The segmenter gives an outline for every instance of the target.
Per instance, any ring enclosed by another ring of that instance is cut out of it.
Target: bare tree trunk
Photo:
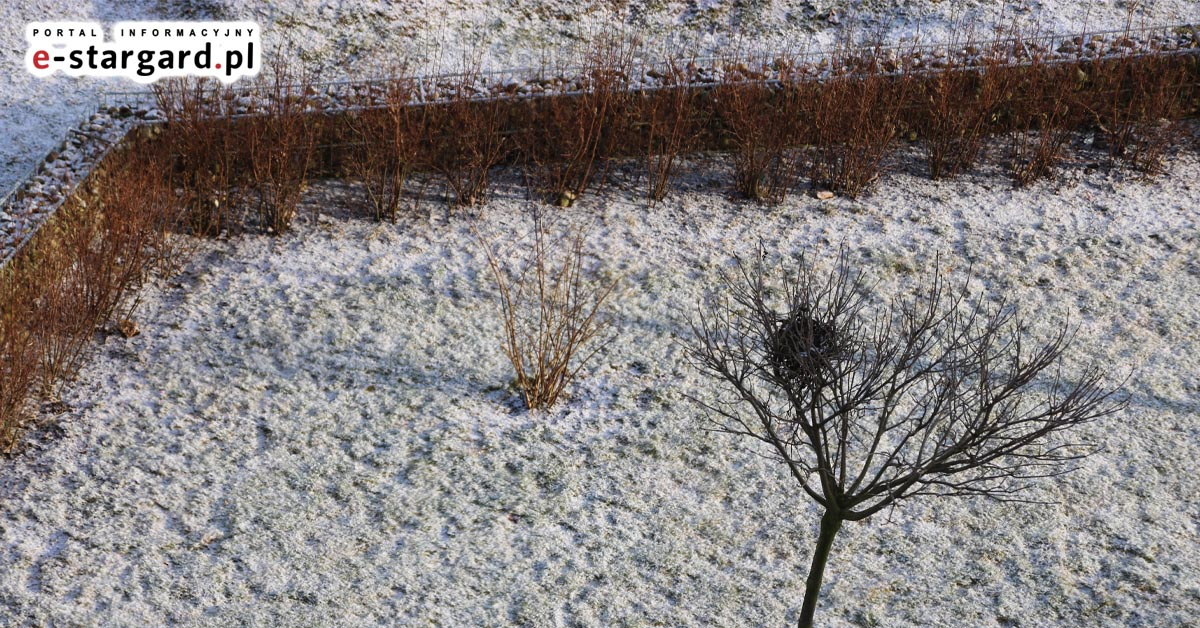
[[[814,616],[821,587],[824,571],[833,541],[843,522],[841,516],[827,509],[821,519],[819,535],[808,577],[798,628],[812,628]]]

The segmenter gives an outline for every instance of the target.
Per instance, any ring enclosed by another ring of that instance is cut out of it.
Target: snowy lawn
[[[775,250],[833,253],[843,241],[887,296],[912,287],[940,250],[943,266],[959,274],[973,264],[974,286],[1008,294],[1035,318],[1032,333],[1045,335],[1068,313],[1082,327],[1072,355],[1111,364],[1115,380],[1131,372],[1129,410],[1087,429],[1102,449],[1073,473],[1032,494],[1055,505],[1025,506],[966,500],[916,500],[861,524],[846,524],[835,543],[817,621],[822,626],[1186,626],[1200,616],[1200,403],[1200,163],[1189,153],[1172,162],[1168,177],[1147,185],[1114,173],[1068,171],[1059,182],[1016,191],[995,174],[939,183],[897,174],[861,202],[794,197],[772,210],[726,198],[727,175],[709,164],[653,209],[624,189],[585,198],[563,215],[586,226],[601,274],[624,277],[613,302],[616,334],[562,405],[545,415],[523,412],[508,387],[512,375],[499,346],[499,304],[469,221],[427,204],[434,217],[391,225],[323,218],[284,237],[205,242],[187,271],[148,290],[134,339],[109,336],[64,398],[71,411],[45,420],[25,454],[0,463],[0,625],[206,626],[785,626],[796,621],[819,513],[761,447],[710,432],[686,393],[703,394],[713,383],[687,366],[680,346],[693,308],[734,254],[749,254],[760,240]],[[524,234],[530,229],[519,188],[503,187],[477,220],[488,234]],[[345,185],[316,185],[308,201],[329,207],[346,202]]]

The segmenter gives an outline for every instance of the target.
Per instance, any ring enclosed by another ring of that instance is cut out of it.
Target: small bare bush
[[[617,149],[616,142],[627,125],[632,97],[629,87],[634,42],[612,35],[602,35],[593,40],[584,52],[576,76],[567,87],[569,94],[528,100],[523,104],[524,114],[517,136],[519,153],[537,193],[552,204],[569,205],[599,179]],[[558,68],[550,74],[564,75],[570,71],[566,68]]]
[[[40,276],[38,267],[20,256],[0,270],[0,451],[6,452],[11,451],[17,441],[23,421],[25,407],[38,373],[39,356],[29,324],[32,314],[30,305],[36,300],[37,286]]]
[[[872,50],[844,48],[834,56],[835,76],[815,86],[816,92],[810,99],[809,114],[803,118],[810,124],[804,134],[812,143],[812,161],[810,173],[812,184],[853,198],[866,191],[881,173],[883,161],[897,137],[912,79],[906,74],[890,75],[884,71],[881,45]]]
[[[184,218],[181,226],[196,235],[215,236],[224,231],[236,232],[242,228],[241,220],[236,213],[242,206],[245,187],[249,180],[249,165],[243,132],[246,126],[233,119],[238,107],[235,92],[212,81],[181,78],[174,78],[156,82],[153,87],[159,109],[164,112],[167,122],[158,143],[173,150],[170,179]]]
[[[1051,65],[1035,59],[1029,66],[1004,68],[1010,92],[1012,132],[1010,172],[1017,186],[1024,186],[1051,175],[1063,156],[1068,141],[1079,125],[1079,111],[1076,105],[1076,90],[1080,81],[1078,65]]]
[[[1102,141],[1096,143],[1105,147],[1111,159],[1124,161],[1137,170],[1150,175],[1160,173],[1166,152],[1180,135],[1177,121],[1184,117],[1187,109],[1186,98],[1191,60],[1177,56],[1135,54],[1133,49],[1120,44],[1129,38],[1118,38],[1112,45],[1117,47],[1112,58],[1081,64],[1079,73],[1084,86],[1080,94],[1081,106],[1086,110]]]
[[[993,128],[998,106],[1005,94],[1005,86],[999,79],[1003,76],[997,69],[996,62],[990,61],[979,67],[947,67],[937,72],[923,76],[915,82],[916,97],[915,101],[919,135],[923,139],[930,176],[933,180],[954,176],[970,169],[979,160],[984,140]],[[968,40],[967,48],[978,48]]]
[[[490,185],[489,172],[505,158],[509,142],[505,134],[509,112],[508,104],[486,96],[481,91],[482,77],[477,67],[459,75],[448,89],[445,101],[428,105],[424,116],[423,143],[429,156],[429,167],[444,178],[451,193],[450,202],[451,207],[464,207],[478,205],[486,200]]]
[[[170,234],[178,219],[168,176],[170,160],[159,149],[136,140],[126,140],[130,143],[112,152],[72,196],[0,273],[0,377],[0,448],[9,449],[16,443],[22,408],[35,391],[45,397],[55,397],[60,383],[78,371],[93,333],[107,321],[129,316],[136,303],[135,293],[152,271],[170,266],[178,252]]]
[[[79,368],[86,344],[97,327],[116,318],[128,318],[138,301],[133,297],[152,271],[172,265],[176,254],[169,233],[177,225],[171,211],[170,192],[160,161],[153,159],[153,148],[127,147],[111,156],[85,187],[85,196],[76,195],[43,229],[49,230],[34,252],[41,266],[40,291],[29,322],[41,351],[41,382],[43,395],[52,396],[58,383],[72,376]]]
[[[43,227],[45,237],[36,250],[41,275],[38,279],[39,293],[34,301],[29,321],[40,356],[40,392],[45,398],[54,396],[60,383],[76,372],[84,356],[84,350],[94,331],[116,308],[127,286],[117,245],[121,238],[107,238],[104,210],[99,207],[89,207],[87,201],[73,201],[58,211],[53,222]]]
[[[109,156],[102,168],[94,174],[94,182],[89,189],[96,211],[100,212],[102,258],[111,260],[115,295],[111,299],[112,307],[104,307],[97,310],[100,320],[129,316],[137,300],[127,298],[136,293],[152,273],[169,272],[178,267],[187,251],[181,240],[173,235],[179,225],[179,216],[174,213],[163,145],[159,142],[149,142],[136,138],[126,140],[126,145]]]
[[[265,100],[265,111],[250,124],[246,125],[250,173],[256,192],[255,206],[259,227],[268,234],[278,235],[288,231],[297,213],[297,208],[315,162],[316,147],[324,117],[310,100],[312,77],[302,70],[296,71],[282,61],[275,64],[268,76],[260,78],[259,87]]]
[[[686,67],[676,61],[671,61],[660,70],[651,70],[650,75],[659,81],[659,89],[632,94],[631,144],[639,147],[639,154],[647,180],[646,194],[652,203],[661,201],[668,191],[681,155],[693,150],[697,145],[702,127],[697,100],[697,91],[689,85]]]
[[[504,332],[502,347],[516,373],[516,384],[529,410],[545,409],[554,405],[581,370],[603,345],[600,338],[610,324],[601,312],[606,300],[612,293],[618,281],[603,283],[591,279],[584,267],[585,260],[583,236],[579,231],[562,238],[552,234],[535,214],[532,241],[525,257],[513,267],[503,261],[492,243],[478,235],[501,298]]]
[[[748,68],[745,64],[737,63],[725,68],[722,82],[715,90],[716,108],[733,150],[735,190],[744,197],[758,202],[771,204],[780,202],[795,185],[800,165],[797,152],[791,149],[797,143],[803,98],[812,91],[809,85],[791,83],[785,75],[783,83],[766,81],[764,73]]]
[[[351,147],[345,159],[347,173],[364,184],[373,217],[377,220],[396,220],[408,175],[418,166],[426,107],[412,105],[416,92],[416,84],[412,78],[401,71],[376,89],[366,89],[359,95],[357,105],[359,109],[347,115],[346,121]]]

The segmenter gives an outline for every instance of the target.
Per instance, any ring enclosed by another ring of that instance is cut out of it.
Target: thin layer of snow
[[[585,197],[561,217],[587,227],[598,273],[624,277],[613,302],[616,334],[559,409],[538,416],[516,410],[499,341],[499,305],[469,220],[427,205],[432,217],[391,225],[324,218],[285,237],[203,242],[188,272],[149,289],[135,338],[108,337],[63,399],[74,409],[40,431],[30,452],[0,465],[0,625],[529,626],[753,626],[795,623],[818,514],[782,469],[751,444],[711,432],[685,394],[704,394],[714,383],[686,366],[680,346],[690,313],[734,254],[750,254],[761,241],[774,251],[832,254],[844,242],[886,296],[910,288],[938,252],[949,269],[974,268],[972,287],[1006,292],[1033,316],[1031,333],[1045,335],[1068,313],[1081,327],[1073,362],[1099,360],[1129,379],[1129,410],[1086,429],[1102,448],[1078,470],[1035,493],[1053,506],[1018,506],[966,500],[913,501],[866,523],[846,525],[835,546],[819,617],[825,626],[1185,626],[1200,615],[1200,502],[1193,487],[1200,461],[1200,240],[1200,160],[1188,153],[1173,161],[1168,177],[1146,185],[1113,173],[1068,171],[1059,182],[1016,191],[992,174],[939,183],[900,173],[862,201],[793,198],[771,210],[726,198],[727,173],[706,164],[662,204],[649,209],[627,190]],[[521,190],[513,186],[483,208],[476,226],[500,240],[515,241],[530,228]],[[320,185],[308,200],[330,210],[346,202],[339,185]],[[617,172],[618,188],[634,186]]]
[[[477,63],[491,69],[539,63],[560,56],[600,32],[613,29],[638,33],[654,47],[675,54],[711,54],[735,49],[766,50],[828,47],[837,28],[854,24],[893,40],[910,37],[932,42],[944,40],[951,24],[966,23],[984,31],[996,24],[1008,24],[1015,20],[1051,31],[1098,30],[1124,27],[1130,13],[1129,2],[1088,0],[983,2],[775,0],[769,3],[716,0],[703,2],[540,0],[532,2],[501,0],[435,0],[330,2],[326,0],[290,0],[283,2],[255,2],[247,0],[99,0],[87,3],[41,0],[0,4],[0,74],[6,87],[0,93],[0,195],[12,188],[61,140],[67,130],[96,110],[104,92],[141,89],[129,81],[63,77],[36,79],[24,71],[24,26],[31,21],[98,21],[105,25],[124,20],[257,20],[263,27],[266,60],[283,53],[330,79],[383,75],[402,58],[431,74]],[[1195,0],[1158,0],[1136,4],[1132,16],[1134,26],[1181,23],[1200,15],[1200,3]]]

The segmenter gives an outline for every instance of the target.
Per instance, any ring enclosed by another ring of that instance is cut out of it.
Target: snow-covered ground
[[[514,2],[510,0],[358,0],[350,2],[319,0],[252,1],[244,0],[95,0],[87,3],[62,0],[0,2],[0,138],[0,195],[10,190],[77,123],[95,110],[105,92],[138,89],[132,82],[64,77],[37,80],[24,71],[25,25],[32,21],[99,21],[184,19],[255,20],[263,26],[268,59],[283,53],[330,79],[382,75],[398,59],[407,59],[425,71],[434,72],[477,62],[492,68],[531,64],[559,55],[604,30],[616,29],[642,35],[651,50],[705,54],[737,48],[821,48],[830,42],[836,29],[851,23],[894,40],[915,37],[936,42],[945,36],[949,24],[966,23],[984,32],[990,25],[1015,21],[1057,31],[1123,27],[1132,5],[1134,24],[1167,24],[1194,21],[1200,10],[1197,0],[1158,0],[1135,3],[1118,0],[967,2],[876,0],[777,0],[746,2],[742,0],[541,0]]]
[[[1103,451],[1039,495],[1057,504],[1031,507],[968,501],[915,501],[864,524],[847,524],[835,545],[818,621],[830,626],[1190,626],[1200,614],[1200,505],[1194,486],[1200,468],[1200,228],[1200,164],[1193,152],[1175,161],[1167,178],[1145,185],[1102,171],[1016,192],[994,174],[939,183],[899,174],[862,201],[794,199],[771,211],[725,198],[726,176],[704,165],[685,190],[652,209],[625,192],[584,199],[566,215],[588,225],[604,272],[625,277],[616,304],[616,335],[562,407],[541,416],[513,410],[509,371],[498,345],[498,305],[468,220],[442,216],[395,226],[327,219],[282,238],[203,243],[187,273],[148,290],[135,339],[109,336],[64,397],[70,412],[44,416],[26,453],[0,463],[0,625],[529,626],[776,626],[795,622],[814,536],[817,511],[759,449],[710,432],[684,395],[713,385],[685,365],[677,339],[687,335],[687,316],[729,258],[765,241],[782,250],[832,251],[845,241],[890,294],[911,285],[939,250],[947,267],[975,269],[977,284],[1009,292],[1043,323],[1070,313],[1082,326],[1076,355],[1132,372],[1129,410],[1088,429]],[[1016,18],[1052,30],[1122,26],[1130,3],[1115,1],[1028,2],[588,1],[249,2],[229,0],[44,0],[0,5],[0,133],[0,194],[9,189],[97,105],[100,93],[133,85],[88,79],[35,80],[23,70],[24,24],[33,20],[252,19],[263,23],[269,50],[285,49],[328,78],[377,74],[397,57],[413,59],[428,71],[455,68],[469,53],[488,67],[520,65],[557,53],[616,23],[674,51],[711,52],[731,47],[823,46],[839,24],[858,23],[898,38],[939,39],[957,19],[980,26]],[[481,229],[499,235],[528,230],[519,190],[508,188],[482,211]],[[1196,20],[1200,1],[1161,0],[1137,8],[1134,20],[1157,24]],[[336,185],[317,187],[310,201],[333,207],[346,201]]]
[[[1081,326],[1073,358],[1110,364],[1116,379],[1131,372],[1129,409],[1085,430],[1101,449],[1075,473],[1042,484],[1043,507],[956,500],[913,501],[862,524],[847,524],[836,542],[818,618],[821,626],[1185,627],[1200,617],[1200,404],[1200,162],[1193,151],[1174,160],[1166,177],[1149,184],[1072,165],[1059,182],[1015,191],[995,172],[941,183],[899,173],[862,201],[793,198],[771,210],[727,198],[725,165],[701,163],[679,191],[652,209],[619,185],[609,194],[585,197],[561,217],[587,227],[598,273],[624,278],[613,302],[615,335],[561,406],[543,415],[516,410],[500,345],[499,305],[469,220],[427,205],[432,216],[392,225],[324,218],[284,237],[202,242],[187,271],[147,290],[137,337],[108,336],[63,399],[72,409],[57,418],[47,414],[27,453],[0,464],[0,624],[140,626],[782,626],[795,622],[814,538],[817,510],[761,448],[712,432],[685,396],[714,386],[683,360],[688,316],[731,258],[765,242],[772,250],[830,255],[844,242],[886,295],[912,287],[937,254],[953,273],[973,267],[975,286],[1011,295],[1033,319],[1032,334],[1047,334],[1068,313]],[[503,239],[530,229],[519,187],[502,187],[476,220],[481,231]],[[328,211],[349,203],[340,184],[321,184],[308,199]]]

